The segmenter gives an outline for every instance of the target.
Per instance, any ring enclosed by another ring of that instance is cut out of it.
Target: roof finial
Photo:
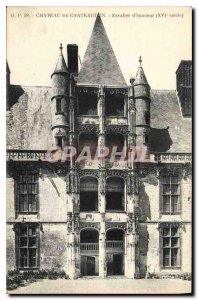
[[[59,46],[60,52],[61,56],[62,54],[62,49],[63,51],[62,43],[60,43],[60,48]]]
[[[142,62],[142,57],[140,55],[139,59],[140,67]]]

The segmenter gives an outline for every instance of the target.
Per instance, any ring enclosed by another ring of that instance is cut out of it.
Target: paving
[[[49,280],[47,279],[38,281],[16,289],[8,292],[10,294],[178,294],[191,293],[191,281],[187,281],[179,279],[141,279],[137,280],[129,279],[111,279],[82,278],[75,280],[64,280],[66,279]]]

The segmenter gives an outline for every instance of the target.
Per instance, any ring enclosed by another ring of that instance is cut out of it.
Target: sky
[[[148,81],[152,89],[176,89],[176,78],[175,72],[181,60],[191,60],[192,45],[191,18],[191,9],[187,7],[93,7],[9,7],[7,10],[7,58],[11,72],[11,83],[29,86],[51,86],[51,75],[54,70],[59,54],[59,44],[62,43],[64,48],[63,52],[66,59],[66,46],[71,43],[79,45],[79,55],[82,62],[95,20],[95,14],[100,13],[104,25],[108,36],[127,84],[130,78],[135,76],[139,65],[138,59],[141,54],[143,60],[142,64]]]

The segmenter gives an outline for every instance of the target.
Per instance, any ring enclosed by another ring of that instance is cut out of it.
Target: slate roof
[[[152,130],[151,133],[151,150],[158,152],[191,152],[192,142],[192,118],[182,118],[179,102],[175,90],[151,90],[151,118],[150,116]]]
[[[94,26],[85,54],[80,72],[77,80],[79,84],[95,84],[116,85],[122,85],[126,86],[126,83],[111,45],[106,33],[106,32],[99,14],[98,13]]]
[[[50,106],[52,94],[52,90],[51,87],[30,87],[14,85],[11,85],[11,106],[7,116],[7,149],[18,149],[47,150],[51,145],[52,138],[51,125],[51,110]],[[179,102],[177,98],[175,90],[167,91],[151,90],[151,148],[152,152],[165,152],[180,153],[182,152],[191,153],[191,146],[192,118],[183,118],[180,111]]]
[[[61,43],[59,50],[60,48],[60,55],[59,55],[57,63],[53,74],[56,73],[68,73],[67,65],[66,64],[62,51],[63,47],[62,49],[62,45]]]
[[[143,69],[142,66],[138,66],[140,67],[138,68],[134,83],[132,84],[135,85],[143,84],[145,85],[149,85],[147,80]]]

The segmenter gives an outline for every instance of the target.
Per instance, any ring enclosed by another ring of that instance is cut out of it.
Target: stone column
[[[80,251],[79,246],[80,248],[79,237],[79,205],[78,201],[79,197],[78,190],[78,180],[77,173],[75,167],[71,168],[70,169],[66,179],[68,200],[67,209],[67,254],[66,261],[67,269],[66,271],[70,278],[73,279],[80,274]]]
[[[99,239],[99,276],[102,278],[106,278],[107,274],[106,265],[106,239],[105,222],[105,214],[101,214],[101,225]]]
[[[127,235],[126,245],[127,249],[126,254],[127,258],[125,259],[127,260],[126,265],[126,274],[127,278],[135,278],[136,272],[136,248],[137,232],[135,216],[134,214],[130,213],[129,215],[128,213],[127,230]]]
[[[98,107],[99,125],[98,144],[99,163],[100,168],[101,167],[105,167],[105,159],[103,156],[105,149],[105,104],[104,89],[102,85],[101,84],[99,90],[98,103]]]
[[[99,211],[101,214],[105,214],[105,208],[106,204],[105,197],[105,186],[106,182],[105,175],[105,170],[104,168],[100,168],[99,171],[99,179],[98,192]]]
[[[71,74],[70,76],[70,94],[69,111],[69,145],[75,147],[75,150],[77,147],[76,142],[75,125],[75,111],[76,93],[76,87],[73,76]],[[70,162],[70,167],[71,167],[75,166],[75,162],[77,155],[76,153],[75,155],[71,157]]]
[[[67,259],[67,264],[66,272],[72,280],[74,278],[75,274],[75,245],[74,228],[74,217],[72,213],[68,213],[67,216]]]

